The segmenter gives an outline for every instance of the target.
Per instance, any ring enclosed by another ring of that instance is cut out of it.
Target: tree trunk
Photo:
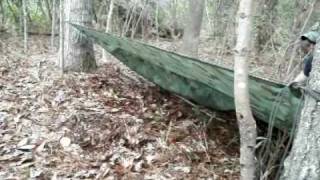
[[[131,24],[135,24],[134,23],[132,23],[132,21],[135,17],[136,8],[137,6],[136,1],[134,1],[131,7],[129,7],[127,12],[125,21],[122,31],[121,35],[122,37],[126,36],[129,30],[130,30]]]
[[[251,22],[252,0],[241,0],[239,5],[238,16],[237,38],[237,42],[235,50],[235,64],[234,69],[235,73],[234,80],[234,92],[237,117],[239,128],[241,145],[240,150],[241,180],[253,180],[255,177],[255,149],[257,132],[256,131],[256,124],[251,111],[250,107],[248,79],[248,69],[247,60],[249,53],[249,47],[251,35]]]
[[[60,46],[59,51],[59,60],[58,64],[63,74],[64,70],[64,4],[63,0],[60,0],[59,3],[60,3],[59,10],[60,21],[59,24],[59,48]]]
[[[132,23],[131,34],[131,38],[134,39],[136,32],[138,27],[141,22],[141,20],[143,16],[143,14],[145,10],[145,3],[144,3],[140,13],[137,19],[135,18],[133,19],[137,20]]]
[[[48,14],[49,19],[52,21],[52,12],[50,7],[49,2],[48,0],[45,0],[45,4]],[[53,0],[53,1],[54,1],[55,0]]]
[[[28,40],[28,32],[27,23],[27,19],[26,0],[22,0],[22,12],[23,22],[23,26],[24,42],[24,50],[25,54],[27,52]]]
[[[156,28],[155,26],[156,30],[155,29],[156,32],[156,39],[158,43],[159,41],[159,0],[156,1],[156,5],[155,20],[155,24]]]
[[[7,2],[7,6],[11,13],[14,19],[15,24],[18,24],[20,15],[18,18],[17,16],[14,9],[13,9],[12,5],[9,0],[5,1]]]
[[[197,57],[198,55],[199,38],[200,34],[203,16],[205,5],[205,0],[193,1],[195,0],[189,0],[189,11],[187,17],[187,22],[184,35],[183,38],[183,44],[181,50],[182,53],[190,56]]]
[[[114,0],[110,0],[110,5],[107,18],[106,27],[106,31],[107,33],[111,32],[112,26],[112,21],[114,6]]]
[[[42,5],[43,0],[39,0],[38,3],[38,7],[40,8],[41,12],[43,15],[43,16],[47,16],[50,21],[51,18],[49,13],[48,15],[44,9],[43,4]]]
[[[110,0],[110,4],[108,12],[107,20],[106,24],[106,28],[105,32],[107,33],[111,32],[112,26],[112,19],[114,7],[114,0]],[[105,59],[107,59],[107,53],[104,49],[103,52],[103,59],[107,60]]]
[[[226,33],[226,31],[230,23],[234,23],[232,18],[235,13],[237,13],[233,11],[238,7],[234,5],[238,4],[236,0],[218,0],[220,1],[215,1],[216,3],[214,11],[215,11],[213,20],[214,19],[213,23],[214,29],[213,28],[214,34],[214,36],[217,36],[217,38],[220,42],[223,39]]]
[[[210,34],[212,34],[210,33],[214,34],[214,28],[212,20],[210,16],[209,4],[208,0],[205,0],[205,9],[208,22],[209,29],[210,31],[209,30]]]
[[[170,11],[171,19],[170,30],[170,34],[172,39],[176,40],[180,37],[181,33],[180,35],[178,31],[179,27],[177,14],[178,8],[178,0],[171,0],[170,3]]]
[[[1,0],[0,1],[0,8],[1,22],[0,20],[1,24],[5,24],[5,10],[3,5],[3,1]]]
[[[320,101],[315,99],[307,93],[305,95],[305,103],[298,124],[297,130],[291,151],[284,164],[284,170],[283,175],[281,179],[286,180],[320,180],[320,144],[319,146],[320,138]],[[314,90],[320,93],[320,45],[318,42],[316,49],[312,67],[312,71],[310,75],[310,79],[308,84],[306,88],[310,90]]]
[[[53,3],[52,6],[52,20],[51,24],[52,22],[51,37],[51,48],[54,49],[55,32],[56,18],[56,0],[53,0],[52,3]]]
[[[65,64],[64,71],[73,71],[82,72],[80,71],[88,72],[96,69],[97,67],[96,62],[94,56],[93,45],[92,41],[88,39],[78,31],[69,24],[65,23],[65,37],[64,41],[65,49]],[[93,2],[90,0],[66,0],[65,3],[65,21],[68,22],[86,26],[92,26],[92,10]]]
[[[260,54],[264,47],[271,38],[275,30],[274,23],[276,17],[274,11],[275,13],[275,8],[278,2],[278,0],[262,0],[264,1],[258,3],[259,8],[258,6],[260,16],[258,17],[257,34],[255,41],[255,45],[257,53]]]
[[[97,20],[94,26],[95,26],[96,29],[101,29],[99,28],[104,27],[104,25],[106,22],[105,17],[105,13],[109,12],[108,11],[108,5],[107,1],[101,1],[103,2],[99,2],[99,6],[97,10],[94,10],[96,15],[94,16],[96,16],[96,20]]]

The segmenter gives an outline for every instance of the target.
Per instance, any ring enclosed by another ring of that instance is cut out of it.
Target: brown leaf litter
[[[37,37],[38,41],[31,41],[28,55],[23,55],[19,39],[13,37],[1,41],[7,44],[0,52],[0,83],[0,179],[239,179],[239,165],[238,140],[234,120],[229,116],[216,115],[211,117],[210,129],[207,124],[208,116],[202,113],[197,107],[193,107],[176,96],[161,90],[157,87],[145,82],[118,63],[103,64],[95,74],[73,73],[61,75],[54,64],[57,59],[56,54],[46,52],[42,47],[48,39]],[[217,121],[218,117],[223,118],[225,122]]]

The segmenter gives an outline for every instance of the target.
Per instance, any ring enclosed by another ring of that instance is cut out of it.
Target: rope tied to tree
[[[291,88],[298,89],[302,90],[302,94],[307,94],[311,97],[315,99],[316,101],[320,101],[320,92],[316,90],[312,89],[308,86],[305,86],[298,83],[295,83],[289,86]]]

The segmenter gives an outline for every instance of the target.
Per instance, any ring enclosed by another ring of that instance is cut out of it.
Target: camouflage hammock
[[[199,104],[218,111],[235,111],[233,85],[233,71],[229,69],[195,59],[170,52],[148,45],[124,38],[120,38],[107,33],[103,33],[82,26],[72,25],[76,28],[122,62],[131,69],[150,81],[156,84],[162,88],[171,92],[178,94]],[[257,77],[250,76],[250,95],[251,105],[254,115],[259,119],[272,124],[272,126],[283,129],[291,129],[292,123],[297,115],[301,101],[301,93],[297,90],[291,90],[282,84],[265,80]]]

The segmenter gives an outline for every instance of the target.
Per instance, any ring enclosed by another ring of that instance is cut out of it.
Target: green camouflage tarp
[[[110,34],[99,32],[95,30],[76,25],[72,25],[76,28],[122,62],[131,69],[150,81],[167,90],[178,94],[199,104],[210,108],[214,110],[223,111],[235,111],[233,85],[233,71],[229,69],[195,59],[170,52],[148,45],[124,38],[120,38]],[[272,124],[277,127],[283,129],[291,129],[292,123],[297,115],[301,101],[301,93],[297,90],[289,90],[285,85],[250,76],[250,95],[251,105],[254,115],[259,119],[268,122],[272,119]]]

